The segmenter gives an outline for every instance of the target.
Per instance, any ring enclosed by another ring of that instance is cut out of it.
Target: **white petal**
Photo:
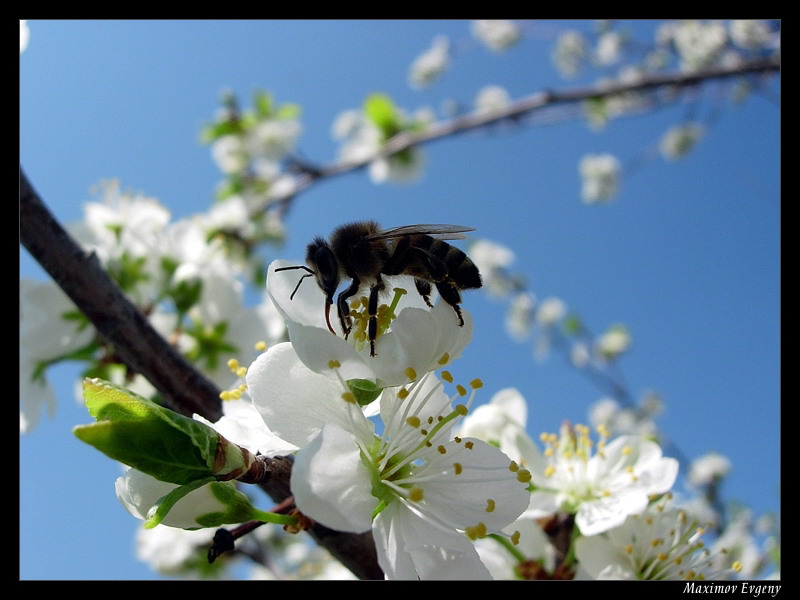
[[[588,536],[595,535],[607,531],[624,523],[628,515],[641,513],[646,509],[648,501],[647,495],[638,489],[628,489],[598,500],[583,502],[579,506],[575,521],[582,534]]]
[[[369,530],[372,525],[372,513],[377,504],[377,499],[371,495],[371,474],[361,460],[360,450],[350,434],[334,423],[324,427],[319,435],[297,454],[292,473],[291,486],[297,506],[305,515],[326,526],[336,530],[360,533]]]
[[[246,379],[248,390],[253,402],[270,430],[284,440],[299,447],[303,446],[320,431],[327,422],[339,423],[345,426],[349,422],[346,402],[340,399],[343,389],[339,382],[312,371],[301,362],[290,343],[281,343],[271,347],[248,368]]]
[[[481,562],[476,549],[464,535],[454,530],[447,532],[414,513],[398,501],[392,503],[376,517],[373,530],[379,563],[387,579],[460,580],[481,580],[492,579],[489,571]]]

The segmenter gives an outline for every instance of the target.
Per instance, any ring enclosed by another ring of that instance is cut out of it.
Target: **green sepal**
[[[188,484],[179,486],[164,496],[158,499],[154,505],[148,511],[147,518],[143,527],[150,529],[161,523],[173,506],[181,499],[193,491],[216,480],[212,477],[202,479],[196,480]]]
[[[351,379],[346,382],[350,390],[355,396],[357,401],[360,406],[365,406],[373,402],[381,393],[383,389],[370,380],[362,379]]]
[[[215,475],[214,466],[220,435],[210,427],[196,420],[180,415],[130,391],[100,379],[85,379],[83,388],[87,409],[98,422],[77,426],[72,430],[77,437],[112,458],[163,481],[183,485]]]

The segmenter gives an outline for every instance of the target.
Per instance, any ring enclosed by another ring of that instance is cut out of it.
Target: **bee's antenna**
[[[315,275],[315,271],[304,265],[296,265],[298,266],[293,266],[278,268],[275,269],[275,272],[289,270],[299,269],[303,269],[308,272],[301,277],[291,295],[290,296],[290,300],[293,300],[293,298],[300,286],[300,285],[305,278]]]

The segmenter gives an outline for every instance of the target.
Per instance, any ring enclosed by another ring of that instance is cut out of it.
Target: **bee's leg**
[[[431,284],[427,281],[420,279],[415,279],[415,285],[418,292],[421,296],[425,302],[428,307],[433,308],[432,304],[429,297],[431,293],[432,289]]]
[[[447,264],[442,260],[436,256],[422,249],[417,248],[413,248],[419,261],[425,266],[434,281],[441,298],[453,307],[459,320],[459,326],[464,326],[464,320],[459,305],[462,301],[458,287],[449,275]]]
[[[385,286],[379,274],[376,278],[376,283],[371,287],[368,305],[368,313],[369,317],[368,328],[368,337],[370,344],[370,356],[375,356],[375,342],[377,335],[377,318],[379,294]]]
[[[354,277],[349,287],[341,292],[337,298],[337,308],[341,326],[346,340],[348,338],[352,325],[352,320],[349,316],[350,311],[348,303],[348,299],[357,293],[360,286],[360,281]]]

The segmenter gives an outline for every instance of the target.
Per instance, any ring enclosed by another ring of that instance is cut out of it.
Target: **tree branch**
[[[376,159],[388,157],[413,147],[458,134],[489,127],[505,122],[516,122],[535,113],[561,105],[579,104],[586,101],[633,93],[667,91],[670,95],[666,100],[671,101],[678,97],[676,91],[697,86],[710,81],[738,77],[763,75],[780,71],[780,56],[746,61],[732,67],[722,67],[687,73],[683,72],[645,75],[633,82],[621,82],[603,83],[560,92],[544,91],[520,99],[503,108],[489,112],[474,112],[457,117],[452,120],[432,123],[423,130],[401,132],[387,141],[381,150],[371,156],[355,161],[333,163],[322,167],[302,166],[303,172],[297,179],[293,190],[286,197],[276,199],[284,210],[295,196],[309,188],[319,180],[346,174],[365,168]],[[274,197],[269,203],[276,202]]]
[[[220,390],[211,382],[191,366],[189,362],[156,331],[144,316],[123,293],[102,267],[96,255],[84,251],[59,224],[39,197],[20,168],[20,240],[25,247],[92,323],[100,335],[110,342],[124,363],[147,379],[162,395],[166,405],[177,412],[190,416],[196,412],[213,422],[222,417]]]
[[[142,313],[135,307],[103,269],[95,255],[84,251],[57,222],[20,168],[20,240],[25,247],[92,323],[100,334],[110,342],[121,359],[130,367],[148,379],[162,395],[170,408],[183,414],[199,413],[214,423],[222,416],[220,390],[200,373],[153,328]],[[358,577],[364,579],[383,579],[371,533],[359,534],[341,533],[315,523],[309,531],[313,538]],[[274,468],[271,477],[261,486],[277,503],[291,495],[289,484],[292,457],[279,457],[270,461]]]

